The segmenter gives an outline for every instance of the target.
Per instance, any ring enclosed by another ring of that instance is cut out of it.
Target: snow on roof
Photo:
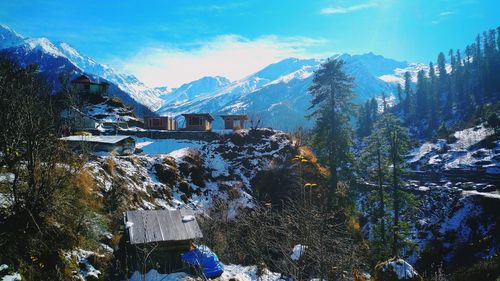
[[[115,144],[119,142],[128,138],[133,139],[132,137],[128,136],[121,135],[107,136],[86,136],[74,135],[72,136],[64,137],[60,138],[60,140],[67,141],[88,142],[100,143],[111,144]]]

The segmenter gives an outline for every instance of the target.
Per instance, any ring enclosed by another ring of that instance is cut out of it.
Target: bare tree
[[[263,127],[263,125],[262,114],[254,112],[254,113],[249,114],[250,130],[256,130]]]

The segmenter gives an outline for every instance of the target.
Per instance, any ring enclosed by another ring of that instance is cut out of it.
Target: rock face
[[[375,281],[395,281],[399,280],[418,281],[423,281],[423,278],[415,271],[411,265],[404,260],[399,258],[399,259],[394,258],[379,264],[375,268]]]

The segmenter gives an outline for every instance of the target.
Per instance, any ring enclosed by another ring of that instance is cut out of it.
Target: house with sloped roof
[[[71,83],[76,90],[80,93],[89,94],[105,94],[109,88],[109,84],[106,82],[99,82],[93,81],[86,75],[80,75],[80,76],[71,81]]]
[[[180,209],[178,210],[142,210],[128,211],[124,213],[124,222],[125,228],[124,235],[127,251],[129,255],[127,263],[134,270],[138,264],[140,269],[146,267],[149,269],[153,268],[163,273],[173,272],[182,269],[183,265],[181,259],[181,254],[193,249],[195,240],[203,238],[202,232],[191,209]]]
[[[194,114],[182,114],[182,115],[185,119],[185,126],[182,130],[189,131],[211,131],[212,129],[212,123],[215,119],[208,113],[198,113]]]
[[[69,148],[70,148],[76,151],[91,152],[105,152],[114,153],[118,155],[126,155],[133,154],[135,150],[135,139],[129,136],[120,135],[104,136],[73,135],[71,136],[63,137],[59,139],[68,144]]]
[[[247,115],[221,115],[222,120],[223,118],[224,124],[224,129],[229,130],[235,130],[233,131],[244,129],[245,127],[245,121],[249,119]]]

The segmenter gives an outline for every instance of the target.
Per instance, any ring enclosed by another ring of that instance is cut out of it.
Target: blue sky
[[[359,0],[355,1],[333,0],[282,0],[228,1],[198,0],[131,1],[123,0],[49,1],[1,0],[0,22],[8,25],[23,35],[30,37],[46,37],[53,41],[65,41],[83,53],[120,70],[134,74],[151,86],[167,85],[173,87],[205,75],[221,75],[233,79],[238,79],[268,64],[289,56],[322,58],[340,52],[356,53],[373,52],[394,59],[428,63],[436,58],[439,51],[461,48],[472,41],[477,33],[500,25],[500,0],[399,0]]]

